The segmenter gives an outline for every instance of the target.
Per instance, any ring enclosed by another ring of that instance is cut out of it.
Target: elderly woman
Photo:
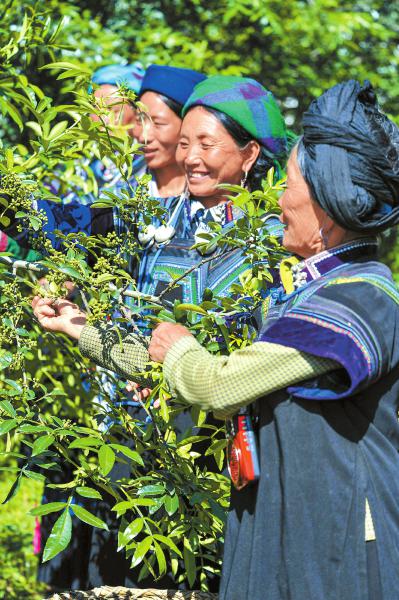
[[[399,130],[378,108],[372,86],[350,81],[332,88],[311,104],[303,119],[304,136],[289,159],[287,189],[281,198],[285,246],[301,258],[271,308],[254,345],[224,357],[211,357],[184,327],[164,322],[155,330],[149,348],[150,358],[164,363],[164,370],[171,389],[188,403],[229,413],[251,403],[259,445],[260,471],[258,482],[233,492],[226,536],[221,593],[222,600],[305,599],[391,600],[397,595],[399,558],[398,509],[399,427],[397,417],[399,390],[399,296],[388,269],[376,260],[376,234],[399,222]],[[130,364],[116,346],[105,348],[102,341],[107,332],[84,326],[84,317],[69,303],[56,308],[36,299],[36,314],[45,327],[64,331],[78,339],[83,353],[110,367],[131,375],[148,356],[132,335],[124,337]]]

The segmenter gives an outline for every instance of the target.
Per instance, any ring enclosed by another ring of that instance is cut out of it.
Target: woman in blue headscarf
[[[105,122],[111,121],[113,125],[127,129],[128,133],[132,135],[136,117],[136,111],[134,106],[121,97],[119,89],[120,85],[137,94],[140,88],[145,72],[139,61],[125,66],[116,64],[104,66],[96,70],[92,76],[92,83],[89,87],[89,91],[93,94],[100,108],[107,108],[110,116],[104,118]],[[88,180],[88,169],[92,172],[95,178],[98,190],[109,187],[114,187],[121,178],[120,170],[110,158],[102,159],[95,158],[78,161],[74,165],[74,174],[77,182]],[[66,204],[74,201],[80,204],[89,204],[96,199],[96,193],[85,193],[78,183],[72,189],[70,181],[63,173],[58,179],[55,175],[48,185],[53,194],[57,196]],[[136,164],[135,169],[139,169],[144,159],[139,154],[135,159]],[[89,116],[94,121],[99,121],[100,117],[95,113]],[[53,215],[49,215],[51,223]]]

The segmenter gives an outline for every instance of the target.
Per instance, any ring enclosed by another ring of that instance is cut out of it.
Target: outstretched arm
[[[169,323],[161,323],[154,332],[149,349],[151,358],[164,363],[164,373],[173,394],[186,403],[199,406],[202,410],[212,410],[221,418],[225,418],[245,406],[275,391],[315,377],[341,367],[335,361],[318,357],[292,348],[272,343],[256,342],[250,346],[235,351],[228,356],[215,356],[206,351],[185,328]]]
[[[79,347],[83,355],[89,358],[99,365],[114,371],[127,379],[134,380],[137,384],[146,385],[150,383],[146,374],[147,365],[150,359],[148,351],[148,345],[149,339],[138,334],[128,333],[123,330],[116,330],[112,325],[106,324],[96,327],[86,325],[86,315],[76,304],[64,299],[60,299],[54,302],[52,299],[35,297],[32,302],[34,313],[42,327],[49,331],[64,333],[79,341]]]
[[[338,364],[331,360],[321,358],[287,347],[276,344],[259,342],[240,350],[234,352],[229,356],[213,356],[202,347],[184,326],[168,323],[162,323],[155,329],[148,350],[147,345],[148,341],[132,333],[123,334],[122,343],[115,331],[105,326],[103,328],[85,327],[78,343],[82,353],[97,363],[141,384],[147,384],[142,374],[149,359],[159,362],[164,362],[164,374],[173,394],[186,403],[199,406],[204,410],[214,411],[221,419],[232,414],[242,407],[277,390],[339,368]]]
[[[119,332],[109,325],[99,327],[85,326],[85,315],[72,303],[61,299],[54,308],[50,300],[37,300],[35,307],[35,314],[46,329],[64,332],[79,340],[79,347],[83,355],[100,365],[138,383],[148,385],[145,370],[150,359],[164,363],[164,372],[172,393],[188,404],[196,405],[205,410],[212,410],[221,418],[231,415],[240,408],[275,391],[339,368],[335,361],[318,357],[279,344],[260,342],[234,352],[228,356],[213,356],[201,346],[187,329],[180,325],[165,323],[160,324],[154,332],[148,348],[148,339],[133,333]]]

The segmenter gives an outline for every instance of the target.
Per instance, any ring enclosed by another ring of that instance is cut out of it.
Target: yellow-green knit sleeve
[[[214,411],[220,418],[229,416],[240,408],[275,391],[340,367],[334,360],[321,358],[278,344],[259,342],[234,352],[229,356],[214,356],[209,353],[192,337],[184,337],[174,344],[167,353],[164,365],[164,373],[172,393],[188,404],[198,405],[201,409]]]

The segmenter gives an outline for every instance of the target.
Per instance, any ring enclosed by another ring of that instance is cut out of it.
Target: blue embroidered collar
[[[291,270],[293,277],[294,290],[301,288],[312,281],[345,264],[354,260],[370,258],[376,256],[378,244],[376,237],[367,237],[354,240],[324,251],[300,262],[292,266]]]

